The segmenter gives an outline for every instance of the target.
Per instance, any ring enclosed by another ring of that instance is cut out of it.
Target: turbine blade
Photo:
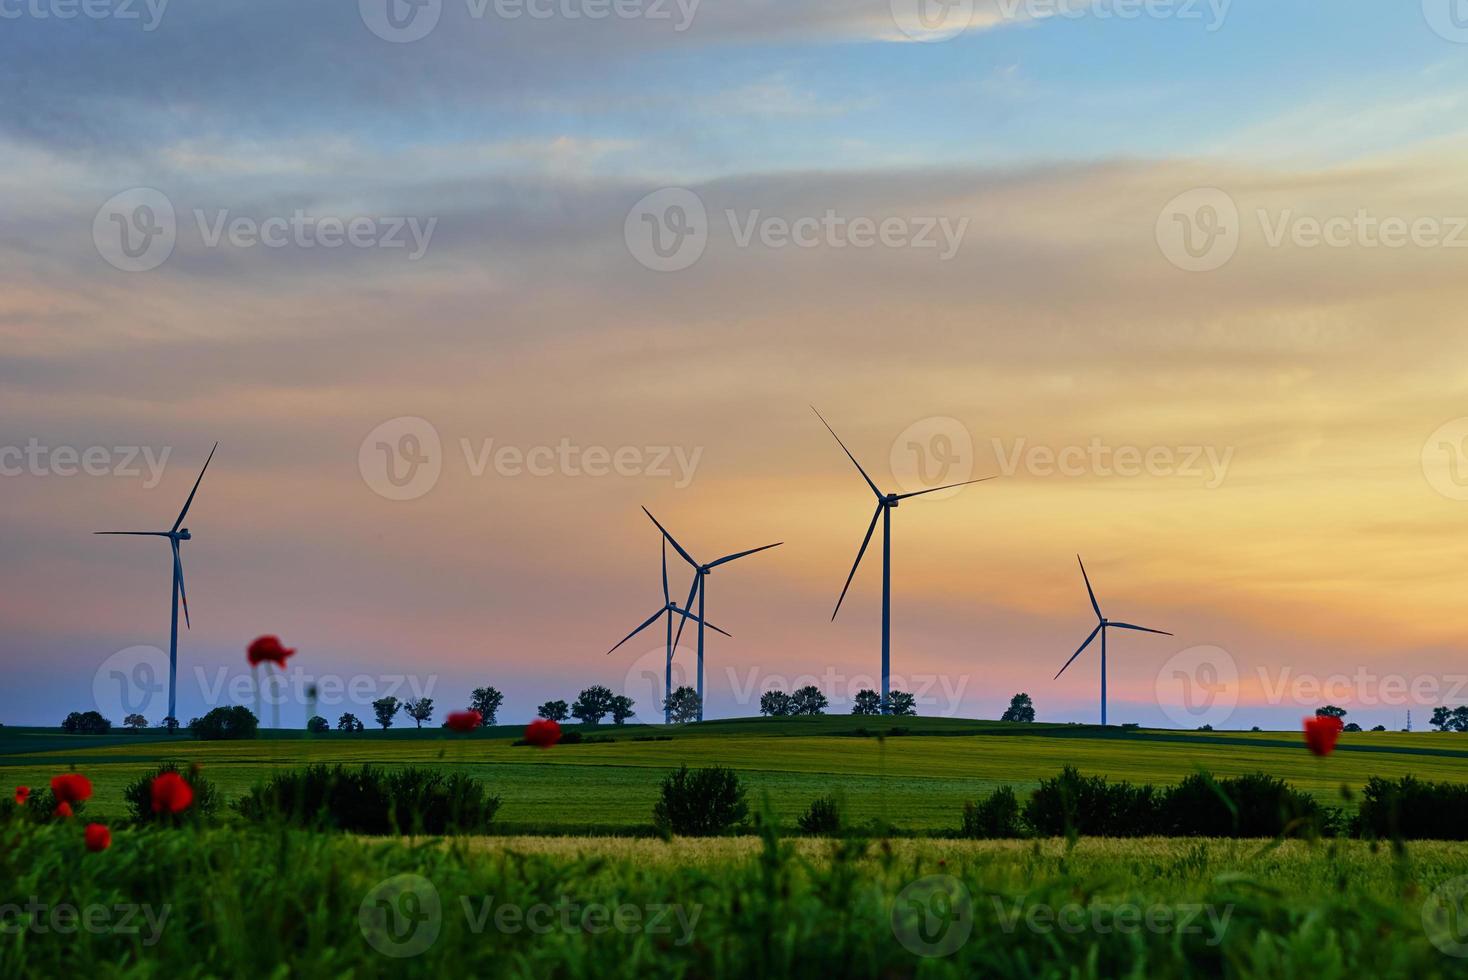
[[[721,634],[732,638],[732,634],[705,620],[701,619],[695,614],[674,605],[672,610],[678,613],[685,619],[700,623]]]
[[[856,467],[872,491],[881,500],[883,495],[850,451],[840,439],[821,414],[812,406],[813,410]]]
[[[1084,565],[1079,556],[1077,556],[1092,606],[1099,620],[1104,618],[1101,611],[1085,570]]]
[[[118,535],[141,536],[157,536],[170,537],[169,532],[153,532],[131,531],[104,531],[100,532],[92,532],[96,535]]]
[[[695,571],[693,583],[683,609],[692,609],[692,603],[697,594],[702,577],[700,573]],[[677,632],[674,642],[674,649],[676,650],[681,639],[681,633],[686,622],[686,618],[680,618]]]
[[[191,629],[189,610],[181,562],[180,547],[177,540],[173,540],[171,544],[174,558],[174,573],[177,581],[186,623],[186,629]]]
[[[608,656],[638,634],[656,622],[656,620],[667,612],[666,606],[654,614],[625,637],[616,645],[608,651]]]
[[[1054,679],[1058,679],[1074,661],[1094,640],[1101,631],[1102,627],[1098,624],[1072,657],[1066,663],[1057,674]]]
[[[711,563],[707,567],[711,569],[718,566],[762,551],[767,550],[780,546],[783,542],[776,543],[744,551],[721,558]]]
[[[989,481],[998,478],[994,476],[983,478],[909,493],[900,495],[896,499],[903,500],[949,489],[966,486]]]
[[[1131,624],[1115,622],[1111,622],[1107,624],[1112,627],[1131,630],[1171,636],[1175,635],[1167,632],[1143,627]]]
[[[665,605],[671,602],[669,591],[666,556],[667,546],[667,540],[665,536],[661,541],[662,561],[662,588]]]
[[[879,503],[865,536],[853,566],[832,615],[832,621],[834,621],[856,572],[870,541],[884,505]]]
[[[180,528],[193,501],[203,477],[214,454],[217,449],[218,443],[216,442],[209,455],[180,513],[171,530],[175,532]]]
[[[645,506],[642,508],[644,512],[649,518],[659,529],[670,543],[672,543],[676,551],[691,565],[695,568],[699,567],[698,563],[656,519]]]

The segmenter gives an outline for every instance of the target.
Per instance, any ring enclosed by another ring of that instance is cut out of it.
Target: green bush
[[[1126,837],[1145,836],[1159,832],[1161,806],[1158,792],[1150,785],[1137,786],[1126,782],[1110,783],[1103,777],[1081,775],[1074,767],[1066,766],[1058,777],[1043,780],[1024,808],[1025,822],[1038,834],[1044,836],[1068,836],[1073,833],[1090,836]]]
[[[175,826],[198,820],[206,820],[216,815],[223,799],[216,786],[202,774],[197,764],[192,765],[185,771],[176,763],[163,763],[150,774],[141,777],[124,788],[124,798],[137,823],[155,823],[166,826]],[[154,813],[152,805],[152,783],[159,775],[172,772],[181,775],[193,791],[193,800],[189,808],[178,814]]]
[[[414,767],[387,771],[368,765],[353,770],[342,766],[315,765],[274,775],[266,784],[257,786],[235,806],[247,821],[369,834],[409,834],[486,833],[501,802],[499,797],[489,795],[483,782],[459,773],[447,775],[440,771]]]
[[[1324,808],[1310,796],[1289,786],[1283,779],[1262,772],[1217,781],[1204,772],[1188,775],[1180,784],[1165,791],[1160,832],[1176,836],[1267,838],[1308,835],[1328,831],[1332,822]]]
[[[1020,815],[1020,805],[1012,787],[1002,785],[986,798],[978,802],[965,804],[961,828],[961,837],[979,839],[1005,839],[1023,836]]]
[[[800,830],[806,834],[816,836],[836,836],[841,832],[842,826],[841,806],[838,800],[830,795],[815,799],[797,821]]]
[[[218,740],[251,739],[256,737],[259,722],[255,715],[244,706],[235,706],[215,708],[202,717],[191,720],[188,727],[195,738],[202,740]]]
[[[1395,781],[1373,776],[1365,786],[1357,820],[1357,833],[1362,836],[1381,838],[1468,840],[1468,785],[1420,781],[1409,775]]]
[[[745,817],[747,813],[744,791],[734,770],[722,767],[712,767],[691,771],[685,766],[663,778],[659,797],[653,809],[654,823],[662,833],[692,836],[712,836],[724,833]]]

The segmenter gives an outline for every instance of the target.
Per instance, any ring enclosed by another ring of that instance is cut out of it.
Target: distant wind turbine
[[[678,553],[694,569],[694,578],[690,592],[684,605],[684,609],[691,609],[694,598],[698,600],[697,616],[689,614],[685,617],[699,623],[697,642],[697,691],[699,698],[699,720],[703,721],[704,669],[704,623],[702,619],[705,609],[706,586],[704,580],[716,567],[756,553],[776,547],[784,542],[779,542],[725,556],[707,564],[700,564],[657,520],[644,506],[644,511]],[[683,623],[680,622],[674,646],[681,637]]]
[[[666,616],[666,647],[664,705],[665,723],[671,723],[672,664],[675,647],[672,626],[673,619],[676,614],[682,619],[691,619],[703,625],[703,620],[682,608],[670,599],[666,560],[667,540],[665,536],[662,545],[662,586],[665,605],[629,634],[609,651],[608,655],[614,652],[638,634],[656,622],[658,618]],[[708,624],[710,628],[727,636],[732,635],[712,624]]]
[[[170,666],[168,717],[176,720],[177,635],[178,615],[180,600],[183,606],[186,628],[190,627],[188,607],[180,554],[180,543],[191,539],[190,531],[182,525],[217,446],[216,442],[173,526],[167,531],[115,531],[93,532],[100,535],[156,536],[168,538],[171,547],[173,560],[170,646],[169,656]]]
[[[1098,620],[1098,625],[1056,675],[1056,680],[1096,638],[1099,633],[1101,640],[1100,680],[1101,684],[1101,723],[1104,727],[1107,723],[1106,663],[1107,647],[1107,628],[1116,628],[1171,636],[1171,633],[1125,623],[1111,621],[1105,618],[1100,608],[1081,559],[1077,556],[1092,606]]]
[[[890,660],[891,541],[891,511],[903,500],[944,490],[985,482],[995,477],[989,477],[903,494],[883,494],[819,412],[811,407],[856,467],[877,499],[877,507],[832,615],[834,621],[876,527],[879,517],[883,522],[883,563],[881,703],[884,714],[889,712]]]

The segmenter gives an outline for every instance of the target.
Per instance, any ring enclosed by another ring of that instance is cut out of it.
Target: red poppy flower
[[[155,814],[167,813],[176,814],[183,812],[192,804],[194,796],[191,786],[176,772],[165,772],[156,777],[151,784],[151,793],[152,809]]]
[[[1343,723],[1340,717],[1317,715],[1304,720],[1304,731],[1307,748],[1313,753],[1323,757],[1333,751],[1343,729]]]
[[[478,710],[469,710],[453,712],[448,715],[446,721],[446,727],[456,732],[463,733],[470,733],[483,723],[483,716]]]
[[[287,658],[296,653],[296,649],[284,647],[278,637],[273,635],[266,635],[258,638],[250,644],[247,650],[247,657],[252,667],[264,662],[273,662],[279,667],[284,668]]]
[[[70,819],[73,815],[73,810],[70,804],[63,801],[56,806],[54,813],[56,817],[64,819]]]
[[[31,792],[29,787],[25,786],[18,786],[15,791],[15,801],[17,805],[25,805]]]
[[[529,724],[526,729],[524,738],[527,743],[543,749],[547,749],[557,743],[561,737],[561,729],[559,724],[552,720],[538,718]]]
[[[86,777],[76,773],[68,773],[54,777],[50,784],[53,794],[58,801],[69,804],[82,803],[92,795],[92,785]]]
[[[91,823],[86,826],[84,833],[85,845],[88,851],[99,852],[108,849],[111,843],[111,832],[107,826],[97,823]]]

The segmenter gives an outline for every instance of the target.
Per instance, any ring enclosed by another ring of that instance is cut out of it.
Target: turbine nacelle
[[[897,493],[889,493],[882,498],[885,506],[889,508],[896,508],[899,504],[901,499]]]
[[[191,540],[191,534],[188,528],[183,528],[178,531],[173,533],[171,536],[177,540],[184,541]]]

